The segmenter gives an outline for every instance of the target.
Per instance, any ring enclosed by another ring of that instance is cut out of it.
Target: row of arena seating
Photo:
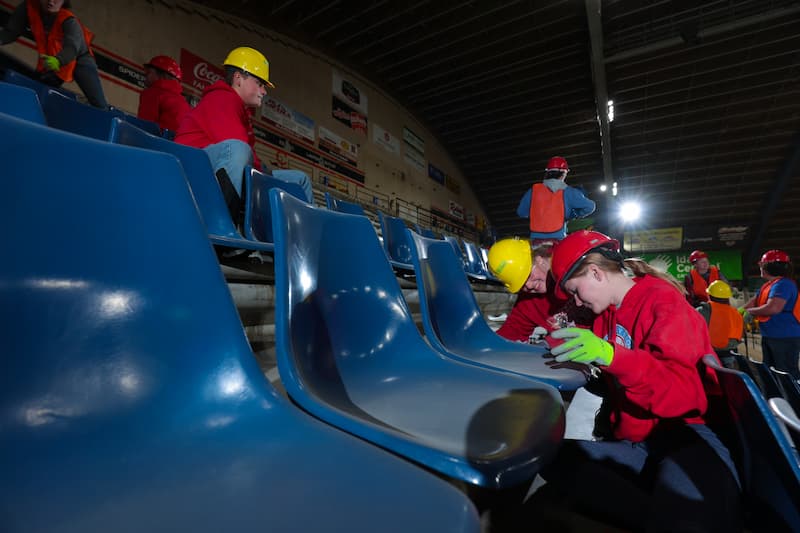
[[[7,256],[0,281],[1,337],[9,344],[0,383],[2,439],[0,443],[0,519],[8,531],[199,530],[478,531],[476,507],[453,483],[495,491],[527,484],[556,452],[565,430],[562,394],[584,384],[583,366],[546,365],[542,348],[502,341],[484,323],[461,262],[450,243],[403,229],[419,289],[427,341],[417,330],[385,250],[367,217],[314,207],[297,198],[284,182],[252,170],[247,173],[244,236],[235,227],[205,153],[149,134],[115,116],[106,142],[58,130],[40,120],[14,116],[23,107],[2,96],[14,91],[0,83],[0,125],[5,187],[1,212]],[[752,380],[741,372],[719,368],[726,400],[719,427],[737,459],[754,530],[800,528],[800,466],[791,446]],[[292,405],[274,390],[257,367],[214,252],[214,245],[274,252],[278,370]],[[20,100],[38,105],[37,93],[16,87]]]
[[[386,214],[378,210],[380,233],[386,253],[391,264],[399,274],[414,271],[411,257],[413,245],[409,239],[408,225],[403,219]],[[471,281],[498,284],[498,280],[489,272],[486,261],[486,250],[479,249],[477,245],[468,241],[462,241],[456,237],[447,235],[442,238],[451,245],[456,255],[462,263],[463,269]],[[361,216],[368,216],[361,205],[334,196],[327,191],[325,194],[326,206],[329,210]],[[440,236],[431,229],[414,224],[413,229],[417,234],[427,238],[440,240]]]
[[[3,72],[3,81],[7,83],[28,88],[36,92],[40,100],[43,116],[47,124],[56,128],[102,140],[108,140],[112,119],[117,118],[135,125],[142,130],[155,135],[173,136],[175,132],[161,132],[158,124],[137,117],[117,109],[102,110],[79,102],[75,93],[62,89],[48,86],[9,69]]]
[[[758,386],[764,398],[769,401],[770,405],[777,416],[784,422],[790,433],[796,448],[800,448],[800,420],[797,415],[800,411],[800,384],[787,372],[779,370],[762,362],[732,351],[738,369],[748,374]],[[774,398],[780,401],[773,402]]]

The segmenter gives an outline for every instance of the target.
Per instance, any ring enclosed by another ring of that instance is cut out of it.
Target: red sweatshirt
[[[535,326],[542,326],[549,331],[553,328],[548,324],[547,319],[562,310],[566,302],[555,297],[551,290],[544,294],[519,293],[517,300],[504,324],[497,330],[497,334],[509,340],[527,342]]]
[[[703,423],[708,403],[705,386],[712,392],[718,390],[716,375],[709,368],[702,377],[697,367],[704,354],[715,354],[709,338],[708,329],[702,316],[688,304],[684,297],[666,281],[647,275],[635,279],[635,285],[625,296],[620,308],[610,307],[594,321],[593,332],[614,342],[615,354],[611,364],[603,370],[609,382],[612,427],[617,438],[638,442],[645,440],[661,420],[669,418],[682,419],[688,423]]]
[[[252,110],[246,106],[240,96],[223,80],[219,80],[205,89],[202,98],[196,107],[189,112],[179,126],[175,138],[175,142],[199,148],[204,148],[209,145],[232,139],[237,139],[247,143],[253,150],[254,168],[261,168],[261,163],[254,150],[255,138],[252,126]]]
[[[179,81],[172,79],[158,79],[149,87],[141,92],[137,117],[158,123],[161,128],[177,132],[179,124],[191,107],[182,95],[182,87]]]

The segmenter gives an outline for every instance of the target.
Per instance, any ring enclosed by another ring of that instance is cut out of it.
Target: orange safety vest
[[[765,304],[769,298],[769,292],[772,286],[783,277],[779,277],[765,283],[761,288],[756,301],[756,306],[761,306]],[[795,319],[800,323],[800,294],[796,298],[792,313]],[[772,316],[754,316],[755,320],[759,322],[767,322]]]
[[[713,301],[709,301],[710,309],[709,331],[711,343],[714,348],[721,350],[727,347],[730,339],[734,339],[741,340],[744,325],[742,317],[735,308],[728,304]]]
[[[709,266],[709,277],[708,282],[699,274],[694,267],[690,272],[692,283],[692,292],[694,297],[699,301],[709,301],[709,298],[706,289],[712,282],[720,279],[719,274],[719,269],[714,266]]]
[[[556,191],[554,192],[541,182],[533,185],[532,189],[529,215],[530,231],[536,233],[552,233],[562,229],[565,221],[565,213],[563,195],[563,190]]]
[[[39,72],[45,71],[42,55],[56,56],[62,49],[64,37],[63,24],[67,19],[75,17],[73,13],[66,9],[60,9],[49,33],[45,31],[41,13],[41,8],[38,0],[27,0],[26,4],[27,10],[28,22],[34,37],[39,55],[39,59],[36,68]],[[72,82],[77,59],[61,66],[55,73],[63,82]],[[91,55],[91,43],[95,35],[78,21],[83,31],[85,41]]]

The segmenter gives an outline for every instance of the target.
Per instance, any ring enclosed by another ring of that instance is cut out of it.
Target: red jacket
[[[610,389],[611,422],[615,437],[636,442],[645,440],[662,419],[681,419],[687,423],[703,423],[708,403],[706,392],[719,394],[718,382],[713,370],[705,369],[702,376],[698,365],[705,354],[714,354],[706,323],[700,314],[688,304],[683,296],[667,282],[651,276],[635,278],[636,284],[625,296],[620,308],[610,307],[594,321],[593,332],[615,343],[615,354],[611,364],[604,371]]]
[[[527,342],[536,325],[544,327],[549,331],[553,328],[548,324],[547,319],[562,310],[566,302],[555,297],[552,291],[543,294],[519,293],[517,300],[505,322],[495,333],[509,340]]]
[[[176,133],[175,142],[182,144],[201,148],[227,140],[237,139],[247,143],[253,150],[254,167],[258,169],[262,165],[254,150],[255,138],[252,126],[252,110],[246,106],[240,96],[223,80],[219,80],[205,89],[202,98],[196,107],[188,112],[179,126]]]
[[[161,128],[177,132],[179,126],[186,113],[190,111],[191,107],[182,95],[182,87],[179,81],[172,79],[158,79],[149,87],[143,90],[140,95],[139,106],[137,116],[143,119],[158,123]]]

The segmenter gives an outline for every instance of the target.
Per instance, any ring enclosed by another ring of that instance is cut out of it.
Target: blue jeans
[[[242,186],[245,167],[253,164],[253,156],[251,147],[241,140],[231,139],[207,146],[203,149],[208,155],[215,173],[221,168],[225,169],[234,187],[241,198],[242,194]],[[308,175],[301,171],[293,170],[276,169],[271,172],[272,176],[283,181],[299,184],[303,189],[310,204],[314,204],[312,184]],[[261,169],[268,173],[266,169]]]
[[[231,139],[204,147],[204,151],[207,153],[210,160],[215,174],[221,168],[225,169],[232,184],[241,199],[242,195],[242,186],[245,167],[253,164],[253,156],[251,147],[246,143],[240,140]]]
[[[307,174],[301,171],[285,169],[273,169],[271,172],[272,176],[278,179],[291,183],[296,183],[302,187],[307,197],[307,201],[312,205],[314,205],[314,199],[311,181]]]
[[[738,513],[740,490],[737,473],[728,451],[711,429],[701,424],[670,424],[670,428],[657,429],[646,442],[565,440],[554,462],[540,474],[548,482],[544,489],[561,493],[558,497],[571,508],[610,520],[616,524],[637,530],[665,532],[670,531],[742,531],[741,518]]]

